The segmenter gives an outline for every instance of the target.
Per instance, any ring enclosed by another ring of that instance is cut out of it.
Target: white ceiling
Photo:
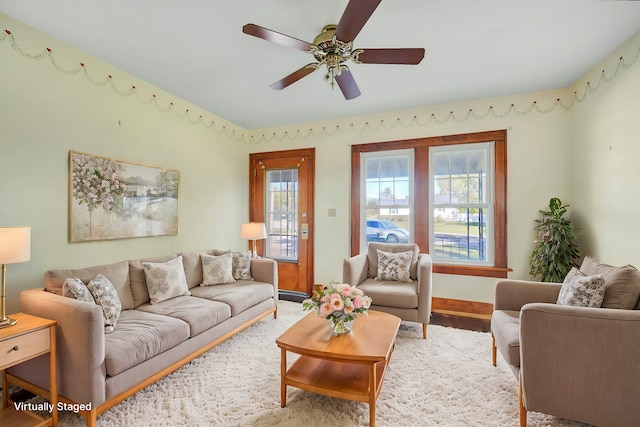
[[[640,1],[582,0],[383,0],[355,41],[355,47],[424,47],[427,55],[419,66],[354,64],[350,68],[362,92],[359,98],[347,102],[337,87],[332,91],[319,70],[280,92],[268,86],[313,60],[311,55],[246,35],[240,30],[245,23],[253,23],[311,42],[324,25],[338,22],[349,0],[109,0],[0,0],[0,11],[16,19],[247,129],[252,129],[427,106],[446,103],[567,87],[640,29]]]

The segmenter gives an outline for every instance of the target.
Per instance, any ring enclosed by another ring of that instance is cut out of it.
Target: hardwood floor
[[[490,332],[490,316],[488,319],[484,318],[470,317],[432,312],[432,315],[430,323],[438,325],[482,332]]]

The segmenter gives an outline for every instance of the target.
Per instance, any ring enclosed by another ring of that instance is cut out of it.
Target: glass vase
[[[338,317],[329,319],[329,323],[334,335],[339,335],[346,334],[351,332],[351,326],[352,322],[348,322],[342,317]]]

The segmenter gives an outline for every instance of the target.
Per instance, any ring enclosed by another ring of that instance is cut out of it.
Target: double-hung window
[[[362,155],[362,181],[364,185],[362,196],[361,222],[363,229],[361,236],[360,248],[364,250],[369,242],[407,243],[411,240],[413,187],[413,150],[396,150],[390,151],[367,153]]]
[[[505,277],[509,269],[507,263],[506,208],[506,130],[357,145],[352,145],[352,206],[351,251],[353,255],[364,252],[369,242],[386,242],[391,243],[416,242],[422,251],[430,253],[434,263],[433,271],[439,273]]]
[[[429,179],[430,223],[429,250],[434,261],[459,265],[472,264],[487,266],[493,265],[493,178],[494,142],[429,147],[430,170]]]

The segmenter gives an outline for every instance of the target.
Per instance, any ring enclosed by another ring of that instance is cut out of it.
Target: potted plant
[[[549,203],[549,211],[540,210],[541,218],[536,220],[538,224],[535,228],[537,232],[534,249],[531,255],[529,273],[534,279],[546,282],[562,282],[572,267],[578,267],[574,260],[580,256],[573,237],[571,221],[564,217],[569,205],[565,205],[557,198],[552,198]]]

